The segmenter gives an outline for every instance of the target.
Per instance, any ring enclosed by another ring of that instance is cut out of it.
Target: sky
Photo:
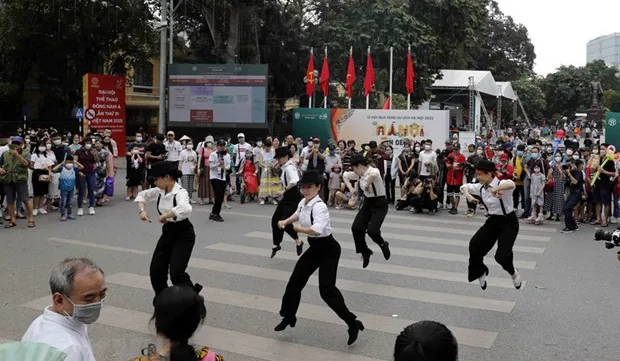
[[[504,14],[512,16],[515,21],[526,26],[535,49],[536,57],[534,69],[539,75],[545,75],[552,72],[561,65],[568,65],[583,66],[586,61],[586,46],[587,42],[599,36],[615,33],[620,33],[620,0],[590,0],[586,1],[566,0],[496,0]]]

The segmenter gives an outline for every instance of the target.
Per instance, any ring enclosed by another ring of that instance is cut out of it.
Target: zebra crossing
[[[292,242],[285,241],[283,248],[274,259],[270,259],[271,238],[270,223],[272,208],[247,205],[222,213],[227,222],[219,224],[201,222],[209,209],[196,207],[193,219],[198,237],[188,271],[194,280],[206,285],[202,293],[207,303],[208,319],[205,325],[195,336],[193,343],[207,345],[224,355],[225,359],[246,361],[263,360],[270,361],[311,360],[342,361],[391,360],[395,338],[405,326],[423,319],[432,319],[445,323],[455,335],[460,344],[460,360],[485,360],[484,355],[496,346],[501,332],[497,320],[509,319],[529,290],[528,278],[534,274],[556,230],[553,225],[531,226],[523,224],[515,246],[515,264],[525,280],[521,291],[515,290],[509,277],[493,259],[494,248],[485,261],[490,269],[487,291],[481,291],[477,283],[467,283],[468,241],[485,217],[468,218],[441,213],[434,216],[418,215],[390,210],[382,229],[385,239],[391,243],[392,258],[386,262],[377,251],[367,269],[362,269],[361,261],[355,252],[349,227],[355,215],[353,211],[331,210],[334,234],[343,249],[337,284],[351,309],[367,327],[354,346],[346,346],[346,326],[319,298],[317,274],[308,281],[298,316],[300,321],[296,328],[277,333],[271,329],[280,319],[278,314],[282,293],[297,258]],[[151,288],[148,273],[151,249],[132,246],[132,242],[108,242],[95,240],[48,237],[51,244],[87,254],[91,250],[133,257],[144,271],[136,272],[136,266],[125,269],[106,269],[106,281],[112,290],[97,325],[123,330],[123,337],[135,334],[138,339],[153,338],[153,328],[149,327]],[[49,295],[42,293],[40,298],[21,304],[22,309],[41,310],[51,302]],[[116,360],[124,360],[139,354],[139,350],[119,350]],[[115,291],[138,301],[135,306],[126,307],[132,302],[115,302]],[[368,239],[370,248],[377,247]]]

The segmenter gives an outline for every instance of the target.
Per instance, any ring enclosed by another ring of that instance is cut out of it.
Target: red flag
[[[311,50],[310,54],[310,58],[308,64],[306,76],[306,93],[308,97],[309,97],[313,96],[315,89],[314,64],[313,51]]]
[[[328,64],[327,49],[325,51],[325,55],[323,61],[322,68],[320,76],[320,85],[323,92],[324,96],[328,96],[329,86],[329,78],[330,76]]]
[[[366,73],[364,81],[364,95],[367,96],[371,93],[373,86],[375,82],[375,75],[371,57],[370,50],[368,52],[367,60]]]
[[[387,98],[384,104],[383,109],[384,110],[388,110],[390,109],[390,105],[391,101],[390,97],[387,97]]]
[[[346,90],[348,98],[352,98],[353,90],[353,85],[356,79],[354,62],[353,60],[352,51],[351,49],[350,53],[347,71],[346,80]]]
[[[406,80],[406,86],[407,94],[410,94],[414,92],[414,80],[415,76],[411,55],[411,51],[409,47],[407,59]]]

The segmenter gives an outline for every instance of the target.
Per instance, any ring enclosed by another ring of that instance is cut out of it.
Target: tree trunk
[[[241,6],[239,0],[233,0],[231,5],[230,12],[230,16],[228,38],[227,43],[226,62],[229,64],[233,64],[237,63],[239,54],[239,32],[240,22]]]

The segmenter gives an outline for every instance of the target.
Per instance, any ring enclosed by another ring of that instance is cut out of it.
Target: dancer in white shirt
[[[496,167],[493,162],[486,160],[481,160],[475,165],[476,177],[479,183],[462,185],[460,189],[470,202],[480,203],[487,209],[489,216],[485,222],[470,240],[469,247],[470,256],[469,261],[468,275],[469,283],[477,279],[484,291],[487,287],[486,277],[489,273],[489,269],[484,263],[484,258],[497,242],[498,247],[494,259],[510,274],[516,289],[520,289],[522,284],[521,276],[513,266],[513,248],[519,229],[519,222],[514,210],[512,194],[515,188],[514,182],[510,180],[499,180],[496,175]]]
[[[346,306],[343,296],[336,286],[336,280],[338,264],[341,253],[341,248],[338,242],[333,238],[328,208],[318,195],[323,182],[322,176],[315,171],[306,171],[299,182],[304,199],[300,202],[295,213],[286,220],[277,223],[282,230],[295,222],[300,222],[294,227],[297,232],[307,234],[310,247],[299,259],[288,282],[280,310],[280,314],[284,319],[275,327],[275,331],[283,331],[287,326],[296,327],[296,315],[301,299],[301,292],[312,274],[319,269],[319,291],[322,298],[328,305],[348,326],[348,345],[354,344],[360,331],[364,330],[364,326]]]
[[[226,191],[226,179],[227,171],[230,170],[231,164],[231,158],[226,149],[226,141],[222,139],[217,141],[217,150],[211,153],[209,157],[210,177],[210,181],[215,194],[215,200],[209,219],[218,222],[223,222],[223,219],[220,214]]]
[[[369,166],[369,160],[361,155],[354,155],[351,159],[351,166],[356,175],[359,177],[358,186],[358,192],[363,192],[364,200],[361,208],[354,219],[352,226],[352,232],[355,244],[356,252],[362,255],[363,264],[363,268],[367,267],[369,263],[370,257],[373,253],[368,247],[365,238],[366,234],[380,247],[385,259],[389,260],[391,253],[388,242],[384,240],[381,234],[381,227],[388,211],[388,202],[386,196],[385,187],[379,171],[377,168]]]
[[[150,265],[150,280],[156,296],[168,287],[168,270],[170,271],[171,284],[192,287],[198,294],[203,287],[198,284],[193,284],[186,270],[195,242],[195,234],[193,226],[189,219],[192,209],[187,191],[180,186],[177,182],[181,176],[181,172],[170,162],[165,161],[152,164],[151,172],[156,187],[140,192],[135,200],[140,210],[139,217],[146,222],[151,222],[150,218],[145,209],[146,203],[156,201],[159,215],[158,221],[163,224],[162,229],[162,234],[155,248]]]
[[[278,222],[288,218],[295,212],[299,203],[302,198],[298,185],[299,175],[296,164],[291,158],[292,154],[289,146],[276,148],[275,157],[282,168],[281,182],[284,188],[284,192],[274,212],[271,223],[272,227],[273,243],[271,258],[274,258],[277,252],[282,249],[280,245],[283,239],[284,232],[286,232],[289,236],[295,240],[297,255],[300,256],[303,251],[303,243],[299,238],[297,233],[291,224],[282,229],[278,226]]]

